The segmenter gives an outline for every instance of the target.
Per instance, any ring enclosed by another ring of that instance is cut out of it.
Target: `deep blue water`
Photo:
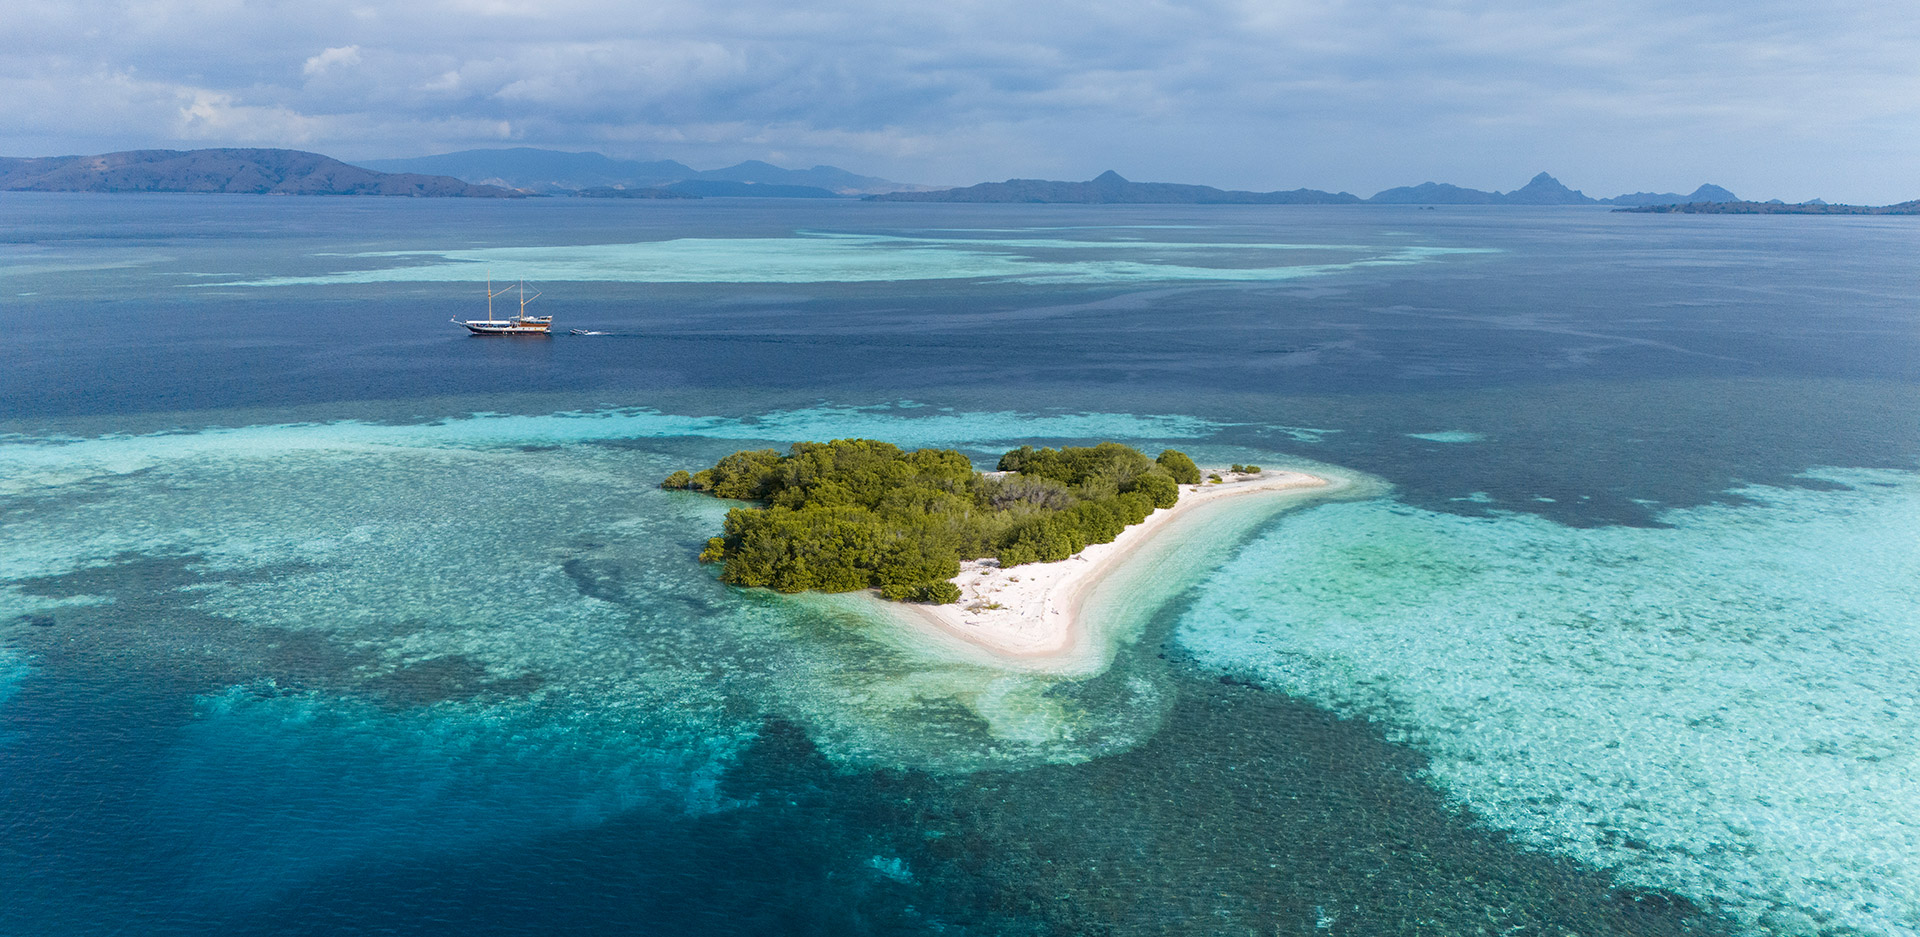
[[[926,205],[735,200],[643,203],[0,194],[0,554],[0,933],[1513,933],[1920,932],[1920,811],[1907,809],[1920,661],[1911,533],[1920,432],[1920,234],[1911,219],[1622,215],[1587,209]],[[691,560],[717,508],[652,490],[652,480],[747,445],[845,434],[960,447],[983,458],[1024,441],[1174,444],[1205,460],[1325,465],[1385,482],[1391,494],[1281,515],[1225,546],[1220,572],[1178,586],[1099,676],[1050,679],[920,659],[830,612],[722,588]],[[446,320],[478,314],[486,276],[530,280],[555,323],[611,335],[473,339]]]

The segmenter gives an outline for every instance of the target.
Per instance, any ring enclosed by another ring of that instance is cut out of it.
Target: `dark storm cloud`
[[[1012,175],[1086,176],[1111,165],[1133,176],[1259,187],[1306,185],[1362,191],[1431,178],[1508,189],[1542,168],[1597,193],[1714,181],[1757,194],[1883,200],[1920,195],[1906,168],[1920,152],[1920,29],[1904,0],[1821,7],[1784,3],[1325,2],[887,3],[537,3],[437,0],[415,3],[23,2],[0,17],[0,142],[8,152],[37,154],[157,145],[295,145],[353,157],[400,155],[471,146],[530,144],[717,163],[755,156],[793,163],[825,161],[913,180],[968,182]]]

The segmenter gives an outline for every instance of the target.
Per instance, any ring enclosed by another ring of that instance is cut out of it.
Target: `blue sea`
[[[801,200],[444,200],[0,193],[0,783],[0,934],[1886,935],[1920,935],[1920,229],[1907,217],[1632,216],[1585,208],[933,205]],[[1096,672],[997,667],[923,646],[859,605],[728,588],[693,558],[727,506],[654,483],[735,450],[855,436],[964,450],[985,468],[1007,447],[1107,441],[1349,478],[1360,495],[1243,513],[1180,545],[1185,556],[1112,603],[1114,645]],[[532,310],[598,335],[479,339],[447,321],[482,315],[487,281],[540,290]]]

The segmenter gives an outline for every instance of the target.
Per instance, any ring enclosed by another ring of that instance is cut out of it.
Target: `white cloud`
[[[435,94],[450,94],[458,92],[462,89],[463,83],[458,70],[447,70],[440,75],[422,83],[417,87],[422,91]]]
[[[356,44],[347,46],[327,48],[319,54],[306,59],[303,68],[303,74],[310,76],[320,75],[335,67],[356,65],[361,62],[360,48]]]
[[[240,104],[229,94],[204,90],[182,88],[176,94],[185,99],[178,108],[178,119],[174,126],[174,137],[182,140],[232,142],[258,145],[303,146],[324,135],[329,120],[305,115],[285,108]]]
[[[1591,192],[1697,185],[1703,172],[1737,190],[1787,197],[1815,180],[1825,197],[1883,201],[1918,196],[1904,169],[1920,157],[1920,23],[1901,0],[1869,0],[1815,11],[1788,0],[1742,2],[1475,0],[1420,6],[1392,0],[1106,0],[1048,4],[963,0],[912,8],[884,1],[658,0],[640,8],[617,0],[426,0],[405,6],[323,1],[268,7],[227,0],[16,0],[0,30],[0,87],[34,85],[43,96],[0,95],[0,138],[21,153],[209,141],[227,133],[354,156],[405,155],[440,146],[497,145],[503,123],[517,142],[719,163],[777,153],[912,180],[970,181],[1019,175],[1086,176],[1111,165],[1130,175],[1248,187],[1309,186],[1366,191],[1431,178],[1509,189],[1543,167]]]

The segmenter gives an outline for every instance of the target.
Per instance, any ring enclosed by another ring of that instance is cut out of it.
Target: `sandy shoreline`
[[[965,561],[955,580],[963,595],[958,603],[939,606],[884,602],[910,625],[958,641],[1002,660],[1038,662],[1082,654],[1089,635],[1083,619],[1083,604],[1097,585],[1163,530],[1198,507],[1232,497],[1263,493],[1316,491],[1334,485],[1329,479],[1301,472],[1269,470],[1256,475],[1228,475],[1222,484],[1183,485],[1175,507],[1157,510],[1141,523],[1127,528],[1112,543],[1092,545],[1068,560],[1050,563],[1030,563],[1002,571],[993,559]]]

